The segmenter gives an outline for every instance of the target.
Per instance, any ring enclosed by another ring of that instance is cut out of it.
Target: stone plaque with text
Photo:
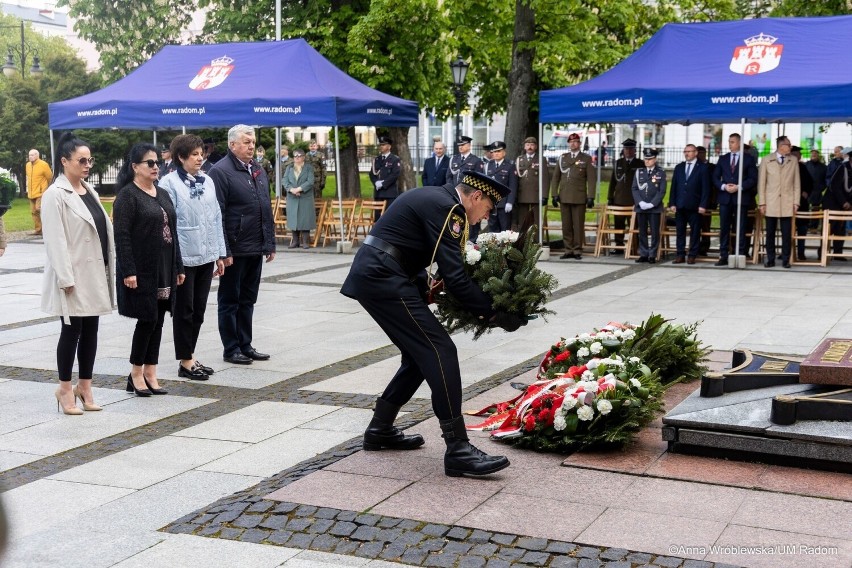
[[[799,371],[799,383],[818,384],[852,386],[852,339],[828,338],[818,345],[816,349],[801,363]]]

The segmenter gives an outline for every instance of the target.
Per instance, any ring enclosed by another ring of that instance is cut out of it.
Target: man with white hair
[[[240,124],[231,128],[228,133],[228,153],[211,168],[209,175],[214,183],[222,214],[227,255],[224,261],[227,268],[221,277],[218,292],[218,320],[224,360],[231,363],[245,365],[250,364],[255,360],[268,360],[270,355],[258,352],[252,345],[252,322],[254,306],[257,300],[264,256],[267,263],[275,258],[275,245],[273,215],[269,197],[269,182],[265,171],[255,159],[255,133],[252,127]]]

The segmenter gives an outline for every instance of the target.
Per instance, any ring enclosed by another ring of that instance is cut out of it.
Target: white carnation
[[[602,415],[606,415],[610,413],[612,409],[612,403],[608,400],[602,399],[597,402],[597,409]]]
[[[596,381],[596,378],[593,372],[587,370],[582,373],[581,378],[584,381]]]
[[[563,401],[561,408],[562,412],[566,412],[571,409],[575,407],[577,403],[577,399],[572,396],[566,396]]]
[[[481,252],[473,248],[466,251],[465,260],[468,264],[473,265],[480,261],[482,256]]]
[[[561,413],[557,413],[554,418],[553,426],[556,431],[561,431],[565,429],[567,425],[566,423],[565,416]]]
[[[632,387],[637,388],[641,387],[641,383],[638,379],[634,378],[631,378],[629,381]]]
[[[596,394],[598,390],[598,385],[597,381],[592,380],[586,381],[581,383],[584,391],[588,393]]]
[[[578,341],[579,340],[582,341],[586,341],[590,339],[591,337],[591,335],[587,333],[582,333],[577,336]]]
[[[635,336],[635,331],[631,329],[625,329],[623,333],[623,337],[625,340],[629,340],[634,338]]]
[[[590,421],[594,416],[594,412],[592,407],[584,405],[577,410],[577,415],[579,420],[584,421]]]
[[[588,369],[593,370],[597,368],[601,363],[601,359],[592,359],[586,363],[587,370]]]
[[[595,342],[591,344],[590,348],[590,352],[593,354],[598,354],[601,352],[602,348],[602,344],[599,342]]]
[[[640,358],[635,356],[633,356],[629,358],[629,362],[634,363],[638,363],[640,362]]]
[[[589,349],[585,347],[580,347],[577,352],[577,356],[582,358],[587,357],[588,357],[590,353]]]

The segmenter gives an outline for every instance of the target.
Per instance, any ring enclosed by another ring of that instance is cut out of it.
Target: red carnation
[[[542,402],[542,397],[536,397],[531,404],[532,409],[537,409],[541,407],[543,400]]]
[[[546,426],[552,425],[554,416],[552,409],[542,409],[538,415],[538,421]]]
[[[535,426],[535,419],[533,415],[529,413],[524,420],[524,429],[529,432],[533,431]]]
[[[565,361],[570,358],[571,354],[570,351],[566,350],[555,357],[555,361],[557,362],[561,362]]]

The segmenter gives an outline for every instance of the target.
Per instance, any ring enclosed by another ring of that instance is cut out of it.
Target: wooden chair
[[[562,235],[561,226],[561,221],[558,225],[554,222],[549,220],[551,211],[557,213],[557,217],[560,213],[560,209],[558,206],[554,207],[550,205],[546,205],[543,209],[542,216],[542,230],[544,243],[549,243],[551,240],[550,232],[552,231],[557,233],[558,237],[561,239]]]
[[[709,229],[707,230],[702,229],[700,236],[702,240],[709,237],[711,240],[711,248],[712,246],[712,240],[715,239],[717,244],[717,249],[709,249],[720,252],[718,249],[718,244],[720,233],[720,211],[718,207],[704,214],[702,217],[710,217]],[[718,255],[711,255],[709,254],[705,256],[698,256],[695,261],[708,262],[716,262],[718,259]]]
[[[377,212],[379,216],[385,212],[387,201],[383,200],[362,200],[357,213],[354,217],[351,225],[349,238],[353,243],[357,243],[359,232],[362,232],[365,239],[375,222]]]
[[[325,247],[328,240],[335,240],[342,241],[346,239],[350,233],[352,221],[358,204],[359,199],[350,199],[342,200],[332,199],[327,209],[323,219],[322,226],[317,228],[322,234],[322,246]]]
[[[670,225],[667,223],[667,219],[675,219],[672,217],[668,217],[665,211],[660,215],[660,230],[659,245],[657,255],[657,260],[659,261],[669,253],[676,253],[676,228],[674,224]]]
[[[604,205],[600,218],[600,222],[598,226],[595,250],[594,254],[596,258],[606,251],[614,250],[623,251],[624,258],[628,258],[631,247],[632,231],[635,226],[634,206],[624,206]],[[615,224],[615,218],[621,218],[626,220],[625,229],[616,229]],[[616,244],[617,236],[622,236],[623,244]]]
[[[314,248],[318,246],[320,237],[322,233],[321,229],[322,223],[325,217],[331,201],[330,199],[325,199],[319,198],[314,201],[315,205],[316,223],[315,235],[310,245]]]
[[[830,226],[832,222],[847,222],[852,221],[852,211],[825,210],[823,220],[823,230],[822,257],[825,263],[830,262],[832,258],[852,258],[852,249],[849,244],[852,239],[852,235],[831,235]],[[845,251],[838,253],[833,253],[833,245],[840,240],[844,245]]]
[[[791,264],[796,265],[827,266],[827,259],[824,250],[825,232],[824,228],[827,224],[824,219],[829,211],[815,211],[795,212],[793,219],[793,227],[791,259]],[[807,234],[802,236],[796,235],[796,221],[807,220],[809,225],[816,221],[821,221],[823,229],[819,234]],[[817,258],[811,259],[798,258],[798,243],[803,241],[807,249],[807,243],[812,240],[818,240],[818,246],[816,247],[817,253]]]
[[[274,232],[275,238],[285,238],[288,236],[293,237],[289,233],[286,227],[286,197],[278,197],[273,202],[273,212]]]

